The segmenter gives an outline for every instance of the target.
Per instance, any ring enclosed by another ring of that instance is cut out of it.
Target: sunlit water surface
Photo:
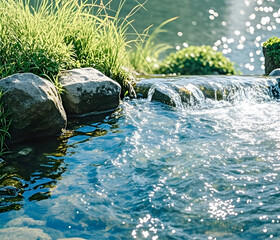
[[[280,239],[280,209],[279,205],[280,189],[280,126],[279,122],[280,110],[279,101],[272,98],[268,90],[263,89],[264,98],[245,97],[232,102],[208,100],[212,104],[202,104],[190,107],[176,108],[143,99],[123,102],[119,110],[96,122],[90,121],[73,128],[56,143],[39,145],[27,157],[22,153],[16,158],[2,162],[0,169],[2,176],[0,180],[2,197],[0,203],[1,214],[0,221],[0,229],[9,229],[9,227],[26,227],[40,229],[53,239],[68,237],[80,237],[86,239],[257,239]]]
[[[168,0],[148,0],[144,6],[144,8],[132,16],[133,22],[133,26],[140,32],[151,25],[157,26],[166,20],[175,17],[180,17],[164,27],[167,31],[159,36],[158,42],[164,42],[168,43],[173,47],[172,51],[181,49],[190,45],[202,45],[204,44],[212,46],[215,50],[220,51],[231,60],[236,63],[236,67],[241,70],[244,74],[260,74],[264,73],[264,58],[262,52],[262,43],[272,36],[279,36],[280,10],[280,2],[276,0],[176,0],[171,2]],[[120,15],[124,16],[128,14],[138,2],[142,3],[146,0],[127,0]],[[116,10],[120,1],[112,1],[111,7]],[[109,0],[102,1],[106,3],[110,1]]]

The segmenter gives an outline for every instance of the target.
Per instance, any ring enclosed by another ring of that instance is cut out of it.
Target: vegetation
[[[143,74],[153,74],[154,70],[158,68],[160,63],[159,59],[159,55],[168,49],[173,48],[169,45],[164,43],[158,44],[155,41],[159,34],[166,32],[163,28],[166,24],[176,19],[178,19],[175,17],[164,22],[154,29],[154,30],[149,36],[149,31],[151,26],[146,29],[141,35],[138,35],[138,37],[134,42],[134,49],[130,53],[129,58],[130,56],[130,62],[133,68],[139,72]]]
[[[108,76],[118,81],[121,85],[128,80],[129,73],[122,68],[129,65],[128,52],[126,49],[128,45],[125,35],[130,23],[127,18],[122,20],[118,18],[118,12],[112,17],[107,14],[105,5],[86,4],[81,1],[71,0],[55,0],[50,3],[48,0],[37,1],[36,5],[32,7],[29,0],[1,0],[0,5],[0,78],[19,72],[30,72],[54,80],[59,72],[64,69],[71,69],[81,67],[87,67],[91,66],[96,68]],[[121,5],[125,2],[121,0]]]
[[[190,46],[174,53],[172,53],[162,62],[160,66],[155,72],[161,74],[173,74],[173,73],[185,75],[199,75],[222,74],[236,74],[233,63],[230,62],[230,60],[223,56],[222,52],[217,52],[213,50],[210,46]]]
[[[280,38],[274,37],[273,37],[269,39],[263,44],[265,59],[265,70],[266,74],[268,74],[275,69],[279,67],[280,67]]]
[[[4,92],[0,91],[0,157],[5,153],[6,149],[5,140],[9,135],[8,131],[9,129],[10,121],[7,120],[7,113],[4,112],[3,104],[1,100],[3,93]]]

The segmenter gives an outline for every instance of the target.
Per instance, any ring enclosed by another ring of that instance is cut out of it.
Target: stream
[[[13,154],[0,162],[0,239],[15,239],[18,232],[18,239],[55,239],[77,237],[85,239],[268,239],[280,239],[279,225],[280,217],[279,199],[280,193],[280,126],[279,121],[280,109],[279,100],[273,96],[272,87],[278,84],[275,79],[248,76],[220,77],[216,76],[198,77],[182,77],[176,78],[161,78],[142,80],[153,82],[153,86],[159,81],[173,93],[172,86],[187,86],[193,97],[192,104],[180,102],[172,106],[156,101],[151,101],[155,92],[150,91],[148,98],[123,101],[119,109],[109,115],[77,122],[73,121],[68,131],[56,141],[39,142],[18,147]],[[200,86],[201,82],[220,90],[226,90],[230,97],[212,98],[193,86]],[[254,91],[250,91],[254,81]]]

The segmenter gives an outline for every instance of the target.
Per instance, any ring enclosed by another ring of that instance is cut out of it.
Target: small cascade
[[[159,84],[152,85],[149,89],[147,98],[149,102],[150,101],[157,99],[161,99],[161,102],[163,102],[176,107],[179,108],[183,108],[183,105],[180,94],[177,92],[172,88],[167,85],[161,83]]]
[[[157,101],[180,108],[199,105],[201,107],[209,105],[209,101],[215,102],[224,101],[232,103],[236,103],[244,101],[254,101],[258,102],[263,101],[268,101],[274,98],[279,98],[280,92],[279,85],[276,79],[256,76],[181,76],[183,77],[167,78],[160,78],[144,80],[137,84],[136,89],[137,93],[145,97],[150,101]]]

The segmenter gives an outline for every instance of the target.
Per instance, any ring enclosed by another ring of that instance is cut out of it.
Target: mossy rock
[[[265,74],[268,75],[275,69],[280,67],[280,39],[276,37],[273,37],[269,39],[263,44],[263,52],[265,59]]]
[[[228,75],[238,74],[237,73],[234,68],[234,64],[220,52],[214,51],[211,46],[191,46],[189,47],[170,54],[160,65],[160,66],[156,71],[156,73],[161,74],[170,74],[193,75],[211,75],[215,74]]]

